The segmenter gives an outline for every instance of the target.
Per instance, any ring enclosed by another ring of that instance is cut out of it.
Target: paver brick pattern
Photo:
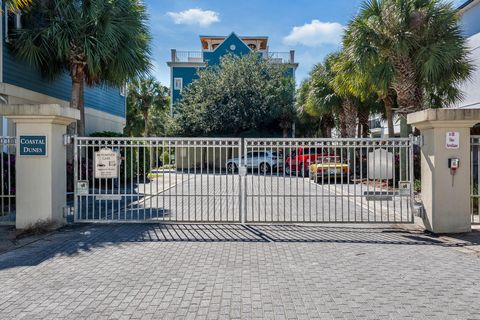
[[[293,226],[190,225],[120,224],[116,225],[85,225],[68,228],[29,245],[0,255],[0,319],[48,319],[57,318],[80,319],[479,319],[480,261],[478,255],[461,252],[437,239],[423,234],[406,232],[394,227],[365,225],[347,226]]]

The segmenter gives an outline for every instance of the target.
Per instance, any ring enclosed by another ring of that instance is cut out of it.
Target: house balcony
[[[296,51],[292,50],[289,52],[274,52],[266,51],[262,52],[262,57],[270,61],[275,64],[295,64],[295,52]]]
[[[176,49],[172,49],[171,52],[171,61],[173,62],[188,63],[202,63],[204,62],[203,53],[202,51],[177,51]]]
[[[171,49],[171,63],[204,63],[204,56],[203,51],[178,51],[175,49]],[[275,64],[296,64],[295,59],[295,51],[293,50],[289,52],[278,52],[262,51],[258,51],[264,59],[266,59]]]

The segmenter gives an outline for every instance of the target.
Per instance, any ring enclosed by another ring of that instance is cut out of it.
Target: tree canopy
[[[125,134],[129,136],[165,136],[167,131],[167,126],[169,122],[168,106],[170,101],[168,88],[162,85],[152,77],[144,79],[135,79],[128,84],[127,107],[127,117],[126,121]]]
[[[293,120],[295,115],[294,100],[295,87],[293,77],[287,75],[287,70],[284,66],[272,63],[254,53],[240,57],[229,55],[223,57],[218,66],[210,67],[198,71],[199,78],[182,91],[182,98],[176,106],[175,125],[176,123],[175,133],[180,135],[193,136],[225,135],[236,136],[246,131],[255,130],[263,131],[268,130],[281,130],[285,131]]]

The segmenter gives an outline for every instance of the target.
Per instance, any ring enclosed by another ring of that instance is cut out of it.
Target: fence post
[[[39,104],[35,105],[4,105],[0,107],[0,114],[12,120],[16,124],[17,146],[16,169],[16,229],[23,229],[40,221],[50,221],[60,225],[64,222],[63,211],[66,204],[66,147],[64,143],[64,137],[68,125],[80,118],[79,110],[64,107],[54,104]]]
[[[471,231],[470,200],[470,128],[480,120],[480,109],[429,109],[408,115],[408,123],[421,130],[423,144],[421,148],[421,167],[422,199],[425,210],[424,224],[427,229],[435,233],[456,233],[467,232]],[[454,172],[450,169],[451,159],[459,159],[459,167]]]

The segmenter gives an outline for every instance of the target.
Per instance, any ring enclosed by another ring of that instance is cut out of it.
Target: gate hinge
[[[63,218],[67,218],[69,216],[73,216],[74,214],[75,208],[72,206],[68,206],[68,205],[63,207]]]
[[[69,134],[64,134],[63,137],[63,144],[66,146],[72,144],[73,144],[74,139],[75,135]]]

